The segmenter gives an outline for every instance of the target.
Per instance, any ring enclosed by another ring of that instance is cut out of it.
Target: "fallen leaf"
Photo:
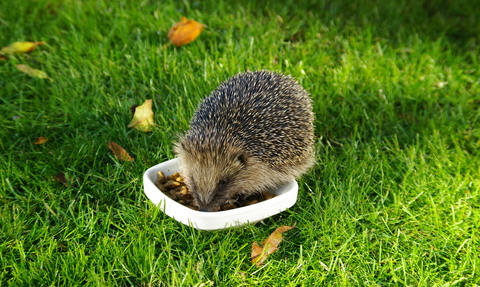
[[[263,247],[259,246],[257,242],[253,242],[252,247],[251,260],[253,264],[254,262],[258,268],[267,258],[271,254],[277,250],[280,243],[283,240],[282,233],[294,228],[295,228],[296,223],[291,226],[282,226],[276,229],[267,239],[262,242]]]
[[[444,88],[447,84],[448,86],[448,82],[444,82],[440,81],[440,82],[435,83],[435,88],[440,89]]]
[[[124,148],[123,148],[114,142],[110,141],[109,142],[108,147],[110,148],[116,158],[117,159],[121,161],[133,161],[133,159]]]
[[[21,71],[33,77],[44,79],[48,79],[51,81],[53,81],[53,79],[49,78],[47,74],[43,71],[29,67],[30,66],[22,64],[18,64],[14,66]]]
[[[130,109],[130,110],[132,117],[134,116],[136,108],[140,105],[137,104],[135,104],[131,106]]]
[[[55,179],[60,182],[64,184],[64,185],[68,187],[68,182],[64,173],[62,172],[60,172],[56,174]]]
[[[152,131],[152,130],[154,126],[154,114],[152,110],[152,101],[151,99],[147,99],[143,104],[135,108],[135,111],[132,119],[128,126],[129,128],[133,127],[138,130],[140,131],[147,132]]]
[[[168,37],[173,44],[178,47],[189,43],[195,40],[199,36],[203,29],[204,25],[194,20],[190,19],[190,20],[185,17],[181,17],[180,21],[174,24],[174,26],[170,29],[168,33]]]
[[[39,137],[34,143],[35,145],[39,145],[43,144],[48,141],[48,138],[46,137]]]
[[[45,42],[41,41],[39,42],[15,42],[11,44],[8,46],[2,48],[1,52],[4,54],[25,53],[33,51],[36,47],[40,45],[45,44]]]

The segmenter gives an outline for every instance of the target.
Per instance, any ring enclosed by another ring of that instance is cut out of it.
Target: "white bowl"
[[[204,212],[193,210],[173,200],[166,195],[155,186],[155,182],[157,178],[157,172],[161,171],[167,176],[177,172],[181,172],[179,160],[177,158],[161,163],[150,168],[144,173],[143,181],[145,194],[155,205],[159,206],[162,211],[169,216],[182,223],[200,230],[215,230],[244,225],[248,223],[253,223],[269,217],[281,212],[294,205],[296,201],[298,192],[298,183],[294,180],[271,192],[277,194],[277,196],[267,200],[251,205],[229,210],[213,212]]]

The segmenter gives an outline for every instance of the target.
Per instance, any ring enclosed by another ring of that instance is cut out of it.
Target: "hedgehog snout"
[[[205,198],[199,193],[194,194],[195,201],[199,211],[208,212],[210,212],[219,211],[221,206],[232,201],[232,199],[225,196],[227,194],[219,192],[221,193],[215,192],[211,192],[216,196],[208,196]]]
[[[206,203],[208,204],[197,203],[198,206],[198,210],[204,212],[213,212],[219,210],[219,209],[222,204],[216,204]]]

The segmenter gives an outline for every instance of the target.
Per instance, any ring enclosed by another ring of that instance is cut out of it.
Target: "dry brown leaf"
[[[43,144],[48,141],[48,138],[46,137],[39,137],[34,143],[35,145],[39,145]]]
[[[11,44],[8,46],[2,48],[1,51],[4,54],[25,53],[33,51],[36,47],[40,45],[45,44],[46,43],[42,41],[38,42],[30,42],[26,41],[28,42],[15,42]]]
[[[18,64],[14,66],[21,71],[33,77],[45,79],[48,79],[53,82],[53,79],[49,78],[47,74],[43,71],[29,67],[30,66],[22,64]]]
[[[185,17],[181,17],[180,21],[174,24],[174,26],[170,29],[168,33],[168,37],[173,44],[178,47],[189,43],[195,40],[200,34],[203,31],[204,25],[194,20],[190,19],[190,20]]]
[[[280,243],[283,240],[282,233],[294,228],[295,228],[296,223],[291,226],[282,226],[276,229],[267,239],[262,242],[263,247],[259,246],[257,242],[253,242],[252,247],[251,260],[253,264],[254,262],[258,268],[267,258],[271,254],[277,250]]]
[[[152,110],[152,101],[151,99],[147,99],[143,104],[135,108],[135,111],[132,119],[128,126],[128,128],[133,127],[138,130],[144,132],[151,132],[154,126],[154,114]]]
[[[59,172],[58,174],[57,172],[55,179],[60,182],[64,184],[64,185],[68,187],[68,182],[64,173],[63,172]]]
[[[133,159],[124,148],[115,143],[116,142],[109,141],[108,147],[110,148],[116,158],[121,161],[133,161]]]

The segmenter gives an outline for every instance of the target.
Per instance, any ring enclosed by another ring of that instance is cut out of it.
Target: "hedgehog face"
[[[182,172],[186,185],[192,193],[196,204],[200,211],[216,211],[223,205],[228,202],[233,202],[237,200],[239,195],[237,191],[241,190],[238,174],[245,167],[246,161],[246,154],[239,149],[231,147],[227,148],[223,147],[219,149],[205,148],[200,149],[184,141],[176,145],[175,150],[181,161],[182,167]]]

